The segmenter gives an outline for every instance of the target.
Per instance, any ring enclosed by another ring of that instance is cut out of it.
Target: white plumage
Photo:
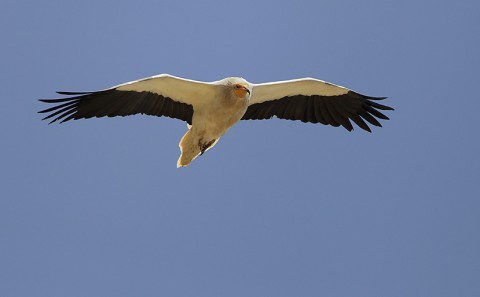
[[[392,108],[375,102],[386,98],[366,96],[340,86],[312,78],[307,78],[258,84],[252,84],[242,78],[232,77],[213,82],[204,82],[180,78],[165,74],[122,84],[105,90],[93,92],[57,92],[71,97],[59,99],[42,99],[39,101],[57,104],[39,113],[51,113],[43,119],[52,119],[50,123],[60,120],[64,122],[73,119],[110,116],[124,116],[136,114],[143,114],[176,118],[185,121],[189,124],[189,129],[179,143],[181,154],[177,163],[177,167],[186,166],[194,159],[215,145],[218,140],[239,120],[278,118],[345,127],[349,131],[353,130],[351,120],[364,130],[372,132],[364,120],[373,125],[382,127],[376,118],[388,120],[388,118],[378,110],[393,110]]]

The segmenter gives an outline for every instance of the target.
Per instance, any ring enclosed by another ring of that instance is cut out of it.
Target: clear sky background
[[[0,295],[5,297],[148,296],[331,296],[423,296],[480,296],[480,144],[478,131],[480,47],[480,2],[476,1],[190,1],[2,1],[0,13],[1,48],[0,87],[1,154],[0,181]],[[373,128],[373,133],[281,120],[239,122],[217,145],[186,168],[177,169],[178,142],[187,129],[185,123],[174,119],[143,116],[83,120],[49,126],[36,111],[46,108],[37,98],[56,98],[55,90],[82,91],[96,90],[161,73],[212,82],[227,76],[241,76],[255,83],[310,76],[336,83],[369,95],[390,97],[385,103],[396,108],[382,128]]]

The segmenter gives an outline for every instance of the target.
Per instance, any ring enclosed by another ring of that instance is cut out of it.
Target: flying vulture
[[[389,120],[380,110],[392,110],[394,109],[376,102],[387,97],[372,97],[360,94],[344,87],[313,78],[306,78],[257,84],[250,83],[241,77],[230,77],[214,82],[202,82],[163,74],[118,85],[105,90],[90,92],[56,92],[70,97],[59,99],[41,99],[42,102],[56,104],[52,107],[39,112],[48,114],[44,119],[51,119],[51,123],[57,121],[64,122],[83,118],[125,116],[136,114],[142,114],[158,116],[165,116],[182,120],[188,123],[188,130],[179,143],[181,154],[177,163],[177,167],[187,166],[194,159],[214,146],[220,138],[239,120],[255,120],[277,118],[335,126],[342,126],[349,131],[353,130],[352,121],[361,128],[371,133],[371,131],[365,120],[372,125],[382,127],[376,118]]]

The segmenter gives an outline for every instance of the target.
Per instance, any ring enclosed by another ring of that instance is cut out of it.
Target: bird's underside
[[[343,87],[319,80],[308,78],[259,84],[251,84],[242,78],[232,77],[214,82],[203,82],[185,79],[167,75],[160,75],[119,85],[105,90],[93,92],[58,92],[59,94],[70,96],[62,99],[41,99],[42,102],[56,104],[52,107],[41,111],[48,114],[44,119],[51,119],[50,123],[81,119],[83,118],[124,116],[139,114],[170,117],[182,120],[188,123],[189,129],[179,143],[181,154],[177,163],[178,167],[187,166],[192,160],[214,146],[223,135],[236,123],[241,120],[253,120],[277,118],[335,126],[342,126],[350,132],[354,129],[351,121],[364,130],[371,132],[367,122],[372,125],[382,127],[377,119],[389,120],[380,110],[393,110],[393,108],[378,103],[383,97],[372,97],[363,95]]]

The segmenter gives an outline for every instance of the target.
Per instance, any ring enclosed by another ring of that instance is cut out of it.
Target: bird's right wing
[[[165,116],[179,119],[191,124],[194,109],[215,95],[215,85],[211,83],[190,80],[163,74],[148,78],[122,84],[105,90],[92,92],[57,92],[62,95],[67,95],[72,97],[57,99],[41,99],[41,102],[58,104],[50,108],[40,111],[40,113],[49,113],[44,119],[52,119],[50,123],[60,120],[64,122],[73,119],[77,119],[108,116],[109,117],[142,114],[158,116]]]
[[[254,84],[249,106],[242,120],[251,120],[268,119],[275,117],[282,119],[297,120],[313,123],[320,123],[337,127],[341,125],[350,132],[354,129],[350,121],[351,120],[364,130],[372,132],[365,120],[371,124],[380,127],[381,125],[376,118],[387,120],[390,119],[378,110],[394,110],[391,107],[374,102],[385,99],[385,97],[373,97],[360,94],[344,87],[313,78],[305,78],[286,81],[282,81],[259,84]]]

